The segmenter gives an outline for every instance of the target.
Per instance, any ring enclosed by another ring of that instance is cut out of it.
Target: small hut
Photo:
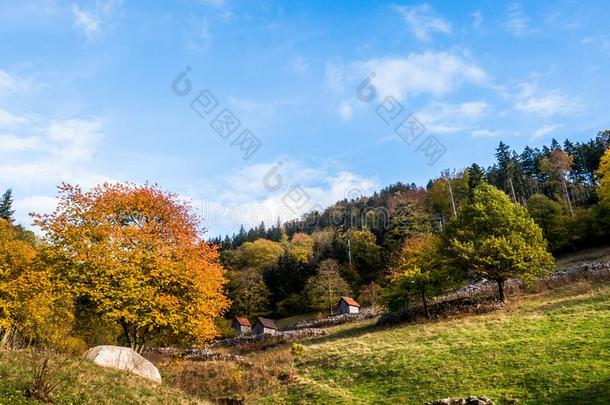
[[[275,334],[278,329],[273,320],[259,317],[256,322],[254,326],[254,334]]]
[[[360,306],[353,298],[347,297],[341,297],[339,302],[338,305],[338,310],[340,314],[348,314],[359,313],[359,310]]]
[[[236,330],[238,336],[251,333],[252,328],[250,322],[247,318],[235,316],[233,320],[232,327],[232,328]]]

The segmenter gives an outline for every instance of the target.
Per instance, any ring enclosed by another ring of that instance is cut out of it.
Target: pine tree
[[[468,187],[468,195],[470,202],[474,195],[474,190],[481,184],[485,181],[485,172],[478,164],[474,163],[467,169]]]
[[[12,195],[12,191],[9,187],[5,192],[0,199],[0,218],[4,219],[12,223],[13,218],[14,210],[12,210],[13,199]]]

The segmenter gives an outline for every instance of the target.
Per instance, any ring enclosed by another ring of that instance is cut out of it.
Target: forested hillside
[[[223,263],[230,273],[229,295],[233,301],[232,313],[247,315],[274,314],[278,316],[292,315],[306,311],[330,309],[327,302],[312,299],[320,282],[336,296],[350,293],[366,304],[382,302],[389,283],[405,256],[413,255],[407,249],[420,248],[422,237],[441,236],[452,219],[457,217],[472,200],[474,191],[480,184],[488,183],[503,191],[512,202],[524,207],[542,231],[550,252],[556,255],[604,242],[608,236],[610,213],[608,205],[599,201],[600,174],[598,170],[602,157],[610,144],[610,131],[603,131],[587,142],[573,142],[568,139],[562,144],[555,140],[541,148],[526,147],[522,152],[513,150],[501,141],[495,152],[495,164],[485,169],[476,163],[459,170],[445,170],[440,177],[432,179],[424,186],[408,183],[393,184],[369,196],[351,200],[344,199],[320,212],[312,212],[299,219],[283,224],[277,223],[268,227],[264,223],[247,231],[242,227],[237,234],[211,240],[220,246]],[[324,278],[318,277],[320,263],[331,270]]]

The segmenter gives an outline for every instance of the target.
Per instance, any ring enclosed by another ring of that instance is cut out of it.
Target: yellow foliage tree
[[[6,220],[0,218],[0,330],[4,344],[16,339],[21,341],[54,346],[55,347],[63,346],[71,331],[73,322],[73,315],[70,302],[60,284],[54,283],[50,274],[46,269],[36,246],[29,240],[23,238],[23,230],[19,230]]]
[[[36,256],[36,251],[32,245],[24,241],[17,238],[12,226],[7,220],[0,218],[0,330],[5,333],[14,326],[14,311],[19,306],[15,300],[13,288],[14,280],[29,269],[33,262]]]
[[[280,243],[265,239],[258,239],[253,242],[246,242],[238,248],[237,254],[239,263],[242,268],[250,267],[262,271],[275,265],[278,261],[283,251],[283,249]]]
[[[229,307],[229,301],[222,292],[226,281],[217,250],[203,241],[198,232],[199,219],[191,212],[189,206],[177,200],[176,196],[149,185],[113,184],[106,183],[84,193],[79,187],[63,184],[60,188],[60,202],[53,214],[35,215],[36,223],[45,233],[49,243],[57,248],[56,270],[71,288],[76,297],[91,302],[94,310],[120,325],[126,342],[135,350],[141,351],[147,343],[156,338],[166,341],[203,344],[217,335],[213,320]]]
[[[289,250],[290,254],[297,260],[303,263],[306,263],[310,261],[313,255],[315,241],[313,237],[304,233],[299,232],[294,234],[291,240]]]
[[[598,193],[600,200],[610,201],[610,147],[605,153],[602,158],[598,170],[599,180]]]

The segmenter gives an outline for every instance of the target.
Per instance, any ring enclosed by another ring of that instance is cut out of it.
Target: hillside
[[[139,377],[123,372],[100,367],[88,362],[79,363],[79,359],[73,359],[65,368],[58,372],[57,377],[61,383],[51,397],[54,404],[167,404],[204,404],[208,402],[190,397],[175,388],[164,385],[159,386]],[[32,380],[33,358],[29,352],[7,351],[0,351],[0,405],[37,404],[42,403],[27,398],[24,393],[31,385]]]
[[[607,404],[610,400],[610,331],[610,286],[591,287],[587,282],[581,282],[563,288],[559,291],[549,291],[512,302],[507,309],[484,315],[444,321],[379,329],[369,322],[334,328],[329,336],[308,342],[302,359],[298,364],[299,382],[264,400],[268,403],[398,403],[419,404],[447,397],[476,395],[489,397],[500,404],[524,403],[529,404]]]

